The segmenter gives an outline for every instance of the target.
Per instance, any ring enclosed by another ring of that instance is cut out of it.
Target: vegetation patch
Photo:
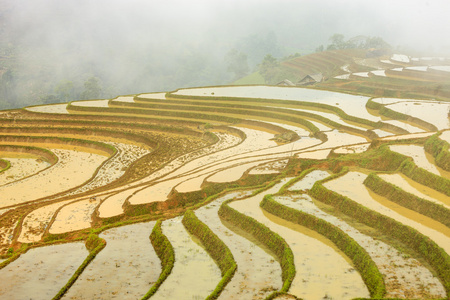
[[[284,239],[276,233],[254,219],[243,214],[232,208],[227,204],[234,200],[232,199],[223,202],[218,213],[220,218],[230,223],[247,232],[260,242],[269,248],[276,256],[281,266],[283,286],[280,290],[269,295],[266,299],[274,299],[276,296],[287,293],[294,278],[295,274],[295,265],[292,251]]]
[[[273,199],[271,195],[266,195],[260,205],[265,210],[274,215],[289,221],[306,227],[317,232],[330,240],[352,260],[368,288],[372,297],[381,298],[386,292],[383,277],[374,262],[366,251],[354,240],[339,228],[327,222],[312,215],[284,206]]]
[[[191,210],[187,210],[182,220],[183,224],[189,232],[199,238],[208,253],[217,263],[222,273],[222,279],[214,290],[206,299],[217,299],[234,274],[237,268],[237,265],[231,252],[221,239],[219,239],[217,235],[213,233],[209,227],[199,220]]]
[[[324,187],[323,183],[345,174],[349,170],[345,167],[341,173],[335,174],[321,181],[317,181],[309,192],[311,196],[318,200],[334,207],[338,210],[364,224],[377,229],[386,234],[402,242],[414,250],[426,260],[436,272],[444,287],[447,293],[450,294],[450,256],[430,239],[416,230],[393,219],[371,210],[347,197],[339,194]]]
[[[158,220],[154,227],[150,236],[150,239],[156,253],[161,261],[162,271],[158,279],[148,292],[144,295],[142,299],[148,299],[155,294],[158,289],[170,274],[173,268],[175,261],[175,253],[173,248],[170,242],[167,237],[163,233],[161,227],[162,221]]]
[[[449,149],[450,145],[449,143],[443,140],[439,139],[439,135],[436,134],[432,136],[425,142],[424,149],[429,153],[435,158],[436,165],[447,171],[450,171],[450,153]]]
[[[442,205],[429,201],[407,192],[400,188],[392,184],[385,181],[374,173],[370,173],[363,183],[366,186],[374,192],[390,200],[391,201],[438,221],[448,227],[450,227],[450,210]]]

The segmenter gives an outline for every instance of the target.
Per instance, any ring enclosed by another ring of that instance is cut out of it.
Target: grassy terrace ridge
[[[274,109],[279,106],[282,107],[289,107],[302,109],[319,110],[323,110],[335,114],[345,121],[349,121],[358,124],[362,126],[366,126],[378,129],[385,129],[392,131],[397,134],[407,133],[404,129],[388,124],[381,122],[382,121],[376,122],[346,114],[343,110],[338,107],[321,103],[306,101],[288,100],[264,98],[229,97],[225,96],[220,97],[216,96],[193,96],[176,94],[180,89],[166,94],[167,100],[160,100],[160,102],[167,104],[173,103],[176,104],[199,105],[207,105],[220,107],[243,108],[250,108],[255,106],[259,109],[261,108],[261,104],[269,105],[271,106],[264,109]],[[142,98],[137,98],[137,103],[142,103],[146,102],[155,103],[159,103],[158,100]],[[294,88],[301,89],[298,87],[291,87]],[[210,101],[214,99],[214,103]],[[246,105],[242,105],[242,103],[246,103]],[[236,101],[240,104],[235,104]]]
[[[182,220],[183,224],[188,231],[200,240],[208,253],[214,260],[220,268],[222,275],[222,279],[214,290],[206,299],[217,299],[220,295],[220,294],[233,276],[237,268],[237,265],[231,252],[225,244],[217,235],[213,233],[209,227],[199,220],[191,210],[187,210]]]
[[[269,295],[266,299],[273,299],[279,295],[283,295],[287,293],[291,285],[296,273],[292,250],[283,238],[268,228],[251,217],[244,215],[231,207],[227,204],[235,200],[231,199],[222,203],[218,213],[220,218],[230,223],[247,232],[260,242],[269,248],[277,258],[280,264],[282,271],[282,279],[283,285],[281,289]]]
[[[89,251],[89,255],[76,271],[73,276],[72,276],[64,287],[60,290],[56,296],[51,299],[56,300],[61,299],[64,295],[75,282],[84,270],[95,257],[106,245],[106,241],[95,234],[90,234],[86,241],[86,247]]]
[[[123,131],[107,129],[85,128],[77,128],[55,127],[17,127],[5,128],[0,128],[0,133],[7,134],[21,134],[24,136],[34,134],[56,134],[60,136],[65,134],[68,135],[74,135],[79,136],[86,140],[93,137],[99,138],[103,137],[123,139],[131,142],[143,144],[151,148],[156,148],[158,143],[142,135],[124,132]]]
[[[148,299],[157,292],[158,289],[170,274],[174,266],[175,260],[175,253],[173,247],[167,237],[163,234],[161,226],[162,222],[161,220],[158,220],[153,229],[150,236],[150,239],[153,246],[157,255],[161,261],[161,265],[162,269],[161,273],[157,281],[153,285],[149,291],[142,297],[142,300]]]
[[[426,142],[424,146],[425,151],[431,154],[435,159],[436,165],[446,171],[450,171],[450,150],[449,152],[450,145],[447,141],[441,140],[439,137],[440,133],[437,133],[429,138]]]
[[[16,153],[18,154],[21,153],[38,156],[40,158],[52,165],[53,165],[58,161],[58,157],[51,151],[47,149],[38,147],[31,146],[13,145],[0,145],[0,151]]]
[[[450,228],[450,210],[442,205],[429,201],[407,192],[396,186],[384,180],[374,173],[370,173],[364,182],[364,185],[377,194],[382,196],[402,206],[412,210],[429,217],[441,223]]]
[[[209,112],[217,116],[222,116],[227,114],[236,115],[249,115],[259,117],[264,117],[273,119],[279,122],[284,120],[296,123],[303,127],[309,128],[313,135],[317,134],[320,130],[314,125],[301,117],[318,121],[331,126],[337,129],[343,130],[373,139],[378,137],[377,135],[369,130],[363,130],[338,123],[331,120],[318,114],[307,112],[275,107],[255,106],[250,106],[240,105],[239,109],[237,105],[222,105],[206,106],[184,105],[185,106],[165,104],[130,103],[123,102],[115,105],[123,107],[136,107],[148,109],[150,111],[155,111],[156,108],[164,108],[173,111],[179,111],[184,113],[187,111],[196,111]]]
[[[4,172],[10,168],[11,166],[10,162],[8,160],[0,159],[0,173]]]
[[[402,242],[416,252],[425,259],[436,272],[446,291],[448,296],[450,293],[450,257],[443,249],[436,245],[433,241],[416,230],[397,221],[391,218],[369,209],[345,196],[339,194],[324,187],[323,183],[334,179],[347,173],[349,168],[343,168],[341,172],[330,176],[324,180],[316,181],[312,188],[309,192],[311,196],[317,200],[334,207],[334,208],[368,226],[375,228],[388,235]]]
[[[203,134],[198,131],[184,127],[172,126],[143,123],[136,123],[133,118],[127,121],[129,122],[118,122],[95,120],[79,120],[75,118],[80,115],[71,115],[75,119],[58,119],[54,118],[48,119],[0,119],[0,124],[2,124],[3,128],[16,128],[33,126],[46,127],[80,128],[78,127],[87,128],[93,128],[97,127],[103,129],[123,129],[123,126],[127,126],[128,129],[148,131],[164,132],[177,134],[197,136],[199,137]],[[203,124],[199,122],[198,122],[191,125],[196,126]]]
[[[304,226],[319,233],[331,241],[350,258],[359,272],[369,290],[372,297],[379,298],[383,297],[386,293],[386,289],[384,284],[383,277],[372,259],[366,251],[354,240],[339,228],[331,224],[312,215],[282,205],[272,198],[272,195],[266,195],[260,205],[262,209],[272,214],[290,222]]]

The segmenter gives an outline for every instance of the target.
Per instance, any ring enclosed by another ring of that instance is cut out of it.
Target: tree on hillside
[[[246,54],[242,52],[240,52],[234,48],[233,48],[226,54],[225,58],[225,62],[227,66],[227,71],[230,72],[234,73],[234,78],[235,80],[243,77],[247,75],[249,71],[249,68]]]
[[[271,55],[272,54],[267,54],[259,66],[259,72],[264,78],[266,83],[271,83],[275,78],[280,71],[280,65],[276,58]]]
[[[80,97],[83,99],[96,99],[100,98],[102,90],[100,82],[100,79],[94,76],[93,76],[89,78],[88,78],[84,84],[84,90],[81,94]]]
[[[391,48],[391,46],[380,37],[376,37],[358,36],[351,38],[346,41],[344,35],[336,33],[330,37],[331,44],[327,46],[327,50],[346,49],[352,49],[356,48],[363,49],[374,49],[372,48],[378,49]],[[319,52],[316,48],[316,52]]]
[[[74,95],[74,85],[72,81],[62,81],[56,86],[55,91],[57,98],[59,98],[59,102],[67,102],[73,100],[74,100],[73,93]]]

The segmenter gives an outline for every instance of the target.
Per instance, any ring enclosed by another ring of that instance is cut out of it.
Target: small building
[[[323,75],[320,73],[316,73],[318,74],[313,74],[307,75],[296,84],[298,85],[309,85],[321,82],[323,81]]]
[[[294,83],[287,79],[284,80],[276,84],[279,86],[295,86],[295,84]]]

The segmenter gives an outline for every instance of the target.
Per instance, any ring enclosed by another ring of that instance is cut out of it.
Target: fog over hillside
[[[234,50],[244,56],[250,73],[267,53],[279,58],[298,52],[303,55],[314,51],[317,46],[329,44],[329,37],[336,33],[344,34],[346,38],[360,35],[381,37],[395,48],[401,50],[414,49],[441,56],[450,46],[447,34],[450,30],[450,22],[446,14],[450,8],[448,1],[379,1],[335,0],[331,1],[259,0],[204,1],[86,0],[0,0],[0,108],[10,108],[46,102],[61,102],[83,98],[93,95],[100,97],[113,97],[120,94],[170,90],[181,87],[226,84],[233,80],[234,76],[228,69],[227,54]],[[89,94],[89,82],[99,93]]]

